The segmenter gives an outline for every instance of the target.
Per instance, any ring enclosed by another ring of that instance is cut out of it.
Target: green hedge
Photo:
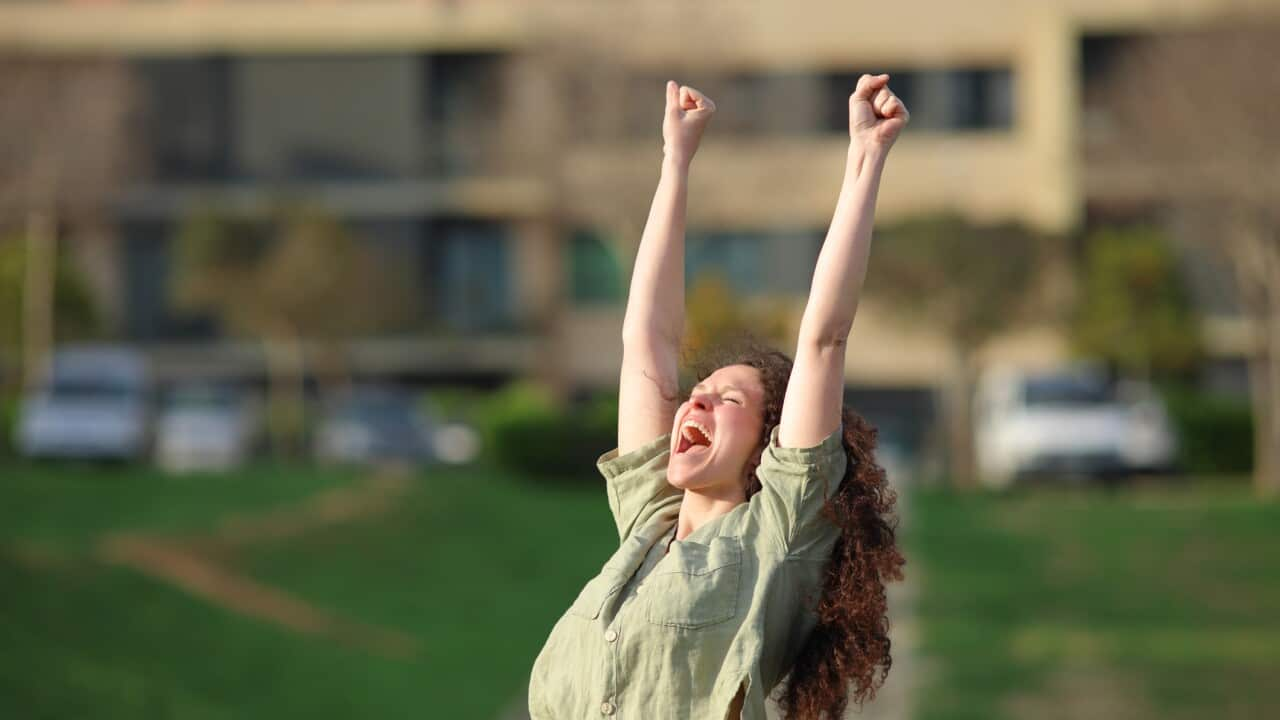
[[[1253,468],[1253,423],[1251,409],[1247,399],[1211,394],[1185,387],[1169,386],[1161,390],[1172,422],[1179,438],[1179,463],[1183,470],[1192,473],[1250,473]]]
[[[523,381],[514,383],[482,400],[475,408],[475,420],[481,436],[486,456],[505,469],[540,477],[570,480],[591,478],[596,475],[595,463],[601,454],[617,446],[617,402],[615,393],[599,393],[577,407],[560,407],[543,388],[531,382]]]

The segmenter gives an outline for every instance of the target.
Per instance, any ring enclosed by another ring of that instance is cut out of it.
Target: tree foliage
[[[973,487],[977,477],[973,451],[972,396],[978,370],[978,350],[989,339],[1024,325],[1046,321],[1056,325],[1062,321],[1064,303],[1060,269],[1065,265],[1059,253],[1063,245],[1058,239],[1010,222],[985,226],[972,223],[954,213],[939,213],[915,218],[880,230],[872,252],[867,295],[879,299],[877,306],[907,322],[931,328],[946,337],[952,349],[950,371],[940,380],[949,470],[953,482],[960,487]]]
[[[735,293],[724,276],[717,272],[708,272],[699,276],[690,287],[686,298],[684,346],[686,353],[693,354],[727,340],[746,330],[773,343],[780,348],[789,348],[794,344],[796,328],[790,317],[790,305],[785,299],[769,296],[746,298]]]
[[[417,302],[399,269],[386,268],[362,241],[351,234],[334,217],[313,208],[288,208],[271,220],[230,218],[209,209],[192,216],[179,233],[171,291],[180,306],[213,312],[233,334],[262,337],[282,335],[322,342],[405,328],[417,315]]]
[[[986,226],[971,223],[955,213],[938,213],[915,218],[878,230],[866,290],[885,310],[909,321],[938,329],[960,348],[973,350],[992,337],[1028,323],[1064,318],[1053,275],[1062,245],[1056,239],[1011,222]]]
[[[101,321],[84,277],[70,260],[65,252],[60,252],[56,264],[56,277],[54,305],[55,324],[58,340],[81,339],[94,336],[100,331]],[[26,276],[26,260],[28,245],[22,236],[15,236],[0,239],[0,349],[18,348],[22,340],[23,283]]]
[[[1197,319],[1174,252],[1161,232],[1148,226],[1128,229],[1102,228],[1092,233],[1087,240],[1080,299],[1071,319],[1071,340],[1076,351],[1087,356],[1104,358],[1129,375],[1163,377],[1184,374],[1196,368],[1204,352]]]

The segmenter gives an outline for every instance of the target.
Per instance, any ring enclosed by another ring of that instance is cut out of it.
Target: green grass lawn
[[[256,511],[293,503],[325,488],[351,482],[355,474],[350,470],[319,468],[304,470],[262,463],[230,474],[168,475],[154,468],[80,463],[30,463],[0,462],[0,546],[16,542],[70,548],[83,548],[85,543],[109,531],[197,531],[209,528],[218,519],[230,513]]]
[[[224,512],[274,508],[318,490],[354,480],[351,473],[258,469],[227,477],[174,480],[147,471],[29,468],[0,475],[0,718],[493,718],[520,689],[551,625],[617,542],[603,490],[589,477],[579,484],[543,487],[482,468],[423,471],[391,512],[240,550],[225,560],[241,572],[285,590],[343,618],[404,633],[416,640],[419,652],[407,658],[390,657],[321,637],[304,636],[209,605],[164,583],[92,560],[89,542],[96,532],[129,529],[176,531],[209,528]],[[50,553],[31,555],[31,546],[48,548]]]
[[[235,570],[350,621],[407,634],[419,649],[409,657],[387,656],[323,636],[303,635],[221,608],[132,570],[105,565],[92,554],[94,538],[115,531],[199,534],[228,514],[272,510],[357,479],[356,473],[260,467],[227,476],[175,479],[143,470],[20,465],[0,467],[0,718],[450,718],[491,720],[519,691],[550,627],[617,543],[602,486],[592,474],[576,484],[545,485],[480,467],[420,471],[387,512],[225,551],[218,559]],[[1242,488],[1223,485],[1113,494],[1035,491],[1000,497],[922,491],[913,497],[907,535],[909,567],[922,570],[918,605],[929,674],[915,694],[922,718],[1074,717],[1173,718],[1274,716],[1280,703],[1280,565],[1280,506],[1257,504]]]
[[[1116,493],[1049,490],[1019,491],[1004,497],[984,494],[961,496],[935,490],[915,494],[907,533],[910,559],[923,574],[917,603],[925,652],[933,672],[916,694],[920,718],[1260,718],[1280,715],[1280,503],[1257,503],[1243,484],[1200,485]]]

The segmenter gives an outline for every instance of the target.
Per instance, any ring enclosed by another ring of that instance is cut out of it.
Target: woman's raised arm
[[[888,75],[862,75],[850,99],[850,141],[845,175],[833,219],[819,255],[808,300],[801,322],[795,358],[782,409],[778,437],[782,448],[814,447],[840,427],[844,384],[845,350],[868,265],[875,206],[880,181],[888,151],[910,117],[906,107],[887,87]]]
[[[664,151],[660,178],[642,236],[632,275],[622,333],[624,349],[619,390],[618,449],[621,456],[671,430],[677,403],[678,381],[678,356],[684,328],[684,241],[688,171],[705,126],[715,110],[715,104],[697,90],[668,81],[666,88],[666,104],[663,125]]]

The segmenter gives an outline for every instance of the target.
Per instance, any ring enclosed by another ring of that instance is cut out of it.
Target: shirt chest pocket
[[[728,621],[737,615],[742,571],[742,549],[739,537],[722,536],[713,538],[708,545],[685,540],[671,545],[670,551],[643,582],[646,617],[651,624],[692,629],[703,628]]]

